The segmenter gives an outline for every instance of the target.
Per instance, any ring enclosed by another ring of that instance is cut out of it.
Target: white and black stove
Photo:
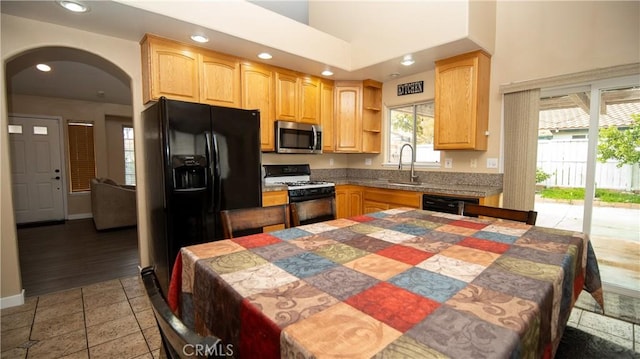
[[[321,181],[313,181],[309,178],[311,173],[309,164],[300,164],[296,165],[264,165],[265,175],[265,184],[270,185],[283,185],[287,186],[289,198],[289,202],[299,202],[307,200],[330,197],[335,197],[335,184],[331,182]]]

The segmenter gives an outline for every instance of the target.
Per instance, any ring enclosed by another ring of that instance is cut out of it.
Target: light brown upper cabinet
[[[321,92],[320,79],[309,75],[299,76],[299,114],[298,121],[300,122],[312,124],[321,124]]]
[[[220,54],[209,52],[204,52],[201,54],[200,69],[200,102],[212,105],[240,108],[241,100],[240,65],[238,59]]]
[[[321,80],[320,85],[320,123],[322,130],[323,152],[333,152],[335,149],[335,132],[334,128],[335,124],[334,109],[334,85],[333,81],[327,80]]]
[[[279,69],[275,73],[275,81],[276,89],[275,93],[276,111],[276,119],[278,120],[297,121],[298,117],[298,108],[297,108],[299,100],[298,85],[298,77],[296,72]]]
[[[379,153],[381,145],[382,93],[382,83],[371,80],[363,81],[336,81],[334,90],[335,96],[335,143],[336,152],[362,153]]]
[[[320,124],[320,82],[318,78],[279,68],[275,72],[275,78],[276,90],[275,94],[276,110],[276,120],[283,120],[313,124]]]
[[[487,150],[487,144],[488,112],[489,108],[490,56],[481,50],[438,61],[436,61],[435,80],[435,95],[434,150]]]
[[[172,99],[194,102],[199,102],[200,91],[199,80],[199,54],[192,48],[186,45],[167,40],[150,35],[146,35],[141,41],[142,55],[143,103],[158,99],[162,96]]]
[[[349,152],[356,153],[362,151],[362,83],[359,81],[335,81],[335,130],[336,152]]]
[[[240,68],[238,59],[225,55],[147,34],[141,41],[142,52],[143,98],[145,103],[156,100],[163,96],[170,99],[188,101],[228,107],[240,107]]]
[[[242,108],[247,109],[258,109],[260,112],[261,146],[261,151],[275,151],[275,142],[274,121],[275,117],[274,94],[274,74],[271,68],[257,64],[245,63],[241,63],[242,103]]]

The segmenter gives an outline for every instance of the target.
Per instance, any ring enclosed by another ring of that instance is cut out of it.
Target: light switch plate
[[[331,158],[329,160],[329,165],[332,166],[334,165],[334,160],[335,159]]]
[[[477,159],[471,159],[470,162],[470,168],[477,168]]]
[[[498,168],[498,159],[496,158],[487,158],[487,168]]]
[[[444,165],[445,163],[445,168],[452,168],[452,164],[453,160],[450,158],[445,158]]]

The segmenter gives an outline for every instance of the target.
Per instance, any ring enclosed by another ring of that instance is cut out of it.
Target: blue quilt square
[[[437,301],[443,303],[462,289],[468,285],[465,282],[443,275],[418,268],[412,268],[397,275],[389,280],[391,283],[415,293]]]
[[[315,275],[328,269],[337,266],[337,263],[331,261],[323,257],[313,253],[307,252],[278,260],[272,263],[299,278],[303,278]]]

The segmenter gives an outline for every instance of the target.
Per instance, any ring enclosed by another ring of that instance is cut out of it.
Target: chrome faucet
[[[419,177],[415,175],[414,166],[413,156],[414,154],[414,148],[409,143],[405,143],[401,148],[400,152],[398,170],[402,171],[402,154],[405,147],[408,146],[411,150],[410,172],[410,181],[411,183],[416,182],[418,178]]]

